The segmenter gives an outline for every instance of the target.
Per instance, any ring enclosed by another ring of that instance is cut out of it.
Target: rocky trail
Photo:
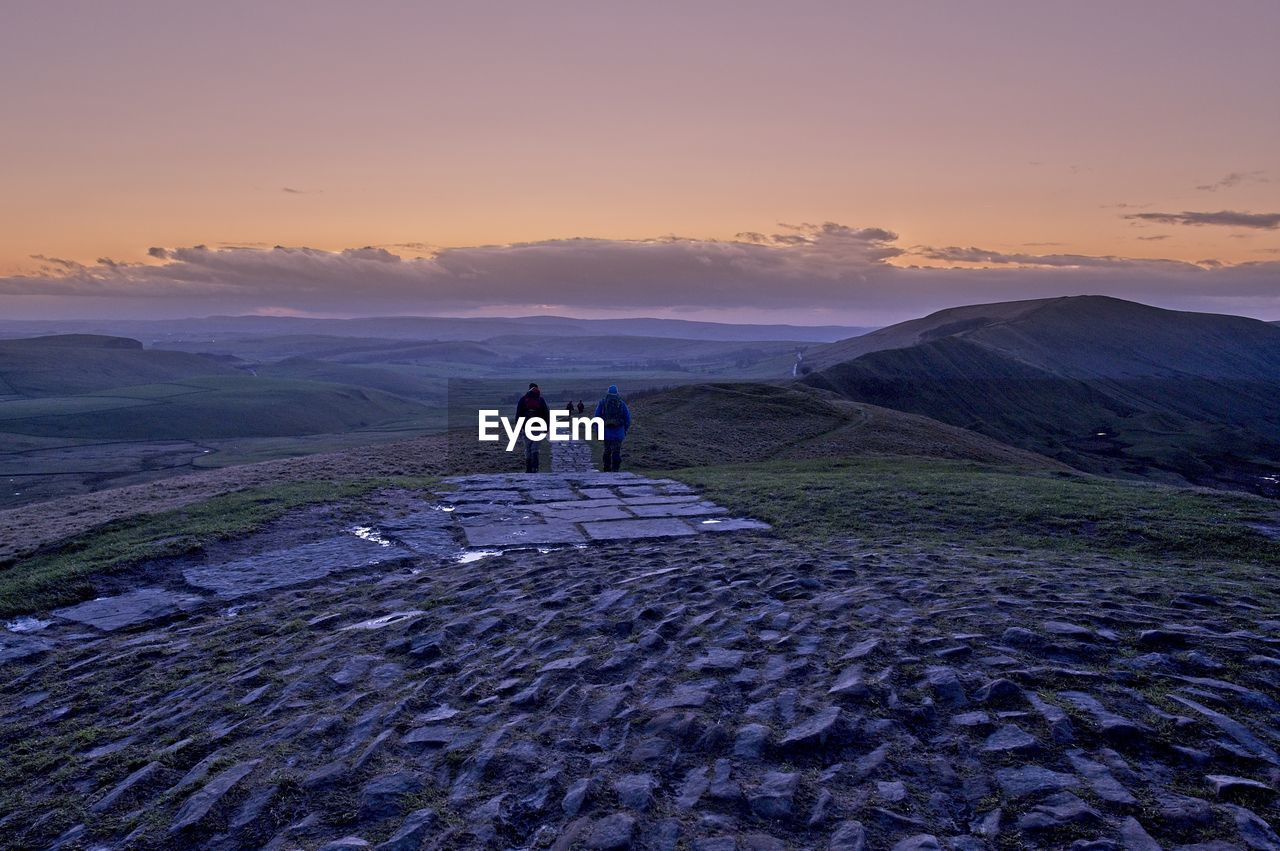
[[[736,518],[676,481],[593,473],[580,453],[546,476],[484,475],[449,479],[434,494],[387,489],[344,511],[303,511],[264,533],[155,568],[131,586],[7,633],[0,645],[0,846],[18,848],[625,848],[678,849],[1278,848],[1276,787],[1280,781],[1280,614],[1227,579],[1200,591],[1195,580],[1097,556],[1040,561],[1021,553],[925,548],[906,541],[793,544],[750,518]]]

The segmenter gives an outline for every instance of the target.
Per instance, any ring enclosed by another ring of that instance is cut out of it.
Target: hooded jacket
[[[611,398],[615,398],[621,407],[621,426],[611,428],[606,424],[604,431],[604,439],[612,441],[622,441],[631,425],[631,417],[629,409],[625,402],[621,399],[616,385],[611,385],[605,397],[600,400],[595,409],[594,416],[604,417],[606,405]]]
[[[516,413],[517,418],[541,419],[549,422],[550,414],[549,406],[541,396],[540,390],[532,387],[518,402]]]

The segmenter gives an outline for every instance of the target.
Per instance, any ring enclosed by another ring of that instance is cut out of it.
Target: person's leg
[[[603,441],[602,460],[602,472],[613,472],[613,458],[616,452],[617,441],[609,440]]]
[[[620,471],[621,457],[621,451],[622,441],[620,440],[615,443],[612,460],[613,467],[613,471],[616,472]]]
[[[525,455],[526,473],[534,473],[538,472],[539,466],[539,450],[540,446],[539,442],[533,441],[525,437]]]

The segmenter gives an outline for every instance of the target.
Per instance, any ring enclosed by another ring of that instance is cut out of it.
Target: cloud
[[[1246,172],[1232,172],[1215,182],[1196,186],[1196,190],[1213,192],[1225,188],[1230,188],[1245,182],[1255,182],[1264,183],[1269,182],[1265,172],[1259,170]]]
[[[1207,225],[1267,229],[1280,228],[1280,213],[1254,213],[1223,210],[1216,212],[1189,212],[1174,213],[1156,212],[1127,214],[1122,217],[1130,220],[1196,226]]]
[[[1166,234],[1159,234],[1161,235],[1139,236],[1136,238],[1143,241],[1162,241],[1170,238],[1170,236]]]
[[[951,263],[976,264],[984,266],[999,266],[1012,265],[1025,267],[1070,268],[1102,268],[1115,269],[1149,265],[1153,263],[1176,263],[1176,261],[1133,260],[1119,257],[1069,254],[1050,254],[1008,253],[974,247],[963,248],[954,246],[939,248],[922,246],[913,249],[912,254],[929,259]]]
[[[904,248],[892,230],[827,223],[778,226],[776,233],[746,233],[730,241],[671,237],[637,240],[572,238],[513,244],[436,249],[422,257],[377,245],[331,251],[302,247],[159,247],[148,250],[148,263],[85,263],[42,257],[36,273],[0,278],[0,313],[13,304],[63,317],[99,313],[176,316],[273,310],[342,315],[552,311],[570,314],[605,311],[670,315],[680,311],[706,316],[754,311],[775,316],[825,313],[825,318],[864,324],[893,321],[953,305],[1097,292],[1174,307],[1268,311],[1280,317],[1280,261],[1229,266],[1063,253],[1039,254],[954,246]]]
[[[299,195],[312,194],[319,194],[323,193],[323,190],[310,190],[300,189],[284,186],[286,187],[281,187],[281,191],[287,194]]]

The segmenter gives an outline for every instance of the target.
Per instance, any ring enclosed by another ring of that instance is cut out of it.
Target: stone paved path
[[[102,607],[105,621],[58,619],[30,636],[50,646],[0,667],[0,846],[20,848],[622,848],[687,849],[1276,848],[1280,767],[1280,620],[1273,599],[1223,579],[1164,572],[1099,556],[1040,562],[1017,552],[984,553],[895,542],[796,545],[765,534],[699,534],[701,520],[722,518],[677,483],[579,474],[461,478],[431,507],[416,494],[389,491],[370,499],[358,541],[395,555],[379,563],[354,550],[352,569],[313,576],[304,584],[224,593],[231,585],[161,587],[196,601],[141,595],[154,619],[120,626],[120,604]],[[577,534],[573,542],[508,548],[473,562],[472,531],[498,528],[498,518],[547,533]],[[689,529],[676,538],[644,538],[637,523],[652,520]],[[632,524],[635,538],[594,540],[598,523]],[[243,551],[232,574],[269,554]]]
[[[585,472],[594,471],[592,451],[589,443],[582,441],[565,441],[563,442],[553,442],[551,446],[552,472],[559,474],[566,473]]]

